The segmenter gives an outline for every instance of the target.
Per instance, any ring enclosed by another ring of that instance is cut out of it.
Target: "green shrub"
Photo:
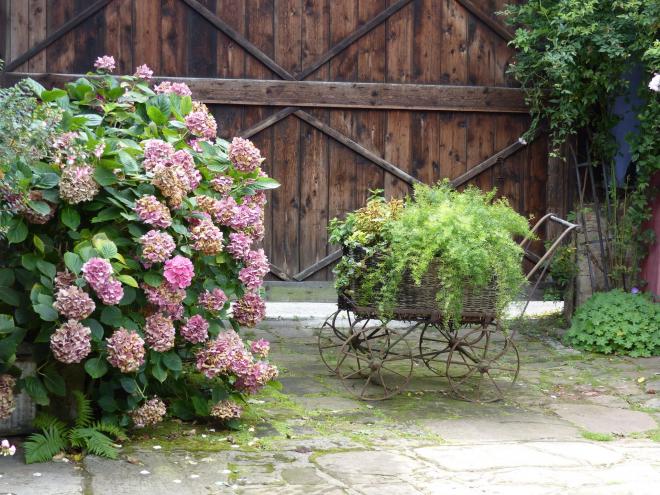
[[[607,354],[622,354],[634,357],[644,357],[660,355],[660,306],[655,304],[647,295],[627,293],[620,290],[614,290],[610,292],[594,294],[587,302],[577,309],[572,321],[572,326],[565,336],[565,342],[575,347],[589,351]]]

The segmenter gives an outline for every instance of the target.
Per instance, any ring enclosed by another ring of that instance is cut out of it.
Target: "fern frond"
[[[94,428],[88,427],[84,427],[82,428],[75,428],[71,430],[70,435],[71,442],[81,445],[88,453],[112,459],[116,459],[118,456],[118,451],[113,445],[112,439]]]
[[[83,393],[79,391],[74,391],[73,395],[76,402],[76,413],[75,428],[81,428],[88,427],[92,422],[94,418],[91,401],[85,397]]]
[[[99,421],[92,424],[90,427],[98,431],[112,436],[117,440],[124,441],[128,439],[128,438],[124,429],[118,425],[102,421]]]
[[[64,438],[64,431],[55,424],[51,424],[48,428],[43,429],[41,433],[37,433],[30,435],[24,444],[26,464],[49,461],[55,455],[66,447],[66,442]]]
[[[48,429],[51,425],[55,425],[63,432],[67,429],[67,425],[61,420],[55,416],[51,414],[41,411],[36,416],[32,423],[33,426],[38,429]]]

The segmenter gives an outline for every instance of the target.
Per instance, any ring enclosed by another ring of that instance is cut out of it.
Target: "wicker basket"
[[[414,319],[419,318],[441,320],[442,316],[438,308],[437,293],[443,289],[438,278],[439,258],[430,264],[419,285],[415,283],[409,271],[404,273],[396,298],[395,308],[393,312],[396,319]],[[496,311],[497,288],[494,281],[490,285],[484,288],[475,288],[466,283],[463,292],[463,304],[462,315],[464,320],[481,320],[485,318],[494,318]],[[340,309],[350,309],[362,316],[373,316],[377,314],[377,303],[369,307],[359,306],[352,302],[350,297],[340,294],[339,303]],[[360,279],[351,281],[350,293],[358,295],[360,287]],[[367,267],[375,266],[378,260],[376,255],[367,262]],[[356,257],[356,252],[351,254]]]

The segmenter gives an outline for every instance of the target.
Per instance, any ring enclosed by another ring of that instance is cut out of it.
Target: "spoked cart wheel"
[[[405,338],[417,325],[404,332],[396,332],[382,323],[372,326],[367,326],[363,328],[355,328],[354,332],[345,342],[339,352],[338,363],[336,369],[337,374],[348,391],[362,400],[374,401],[387,399],[403,391],[410,380],[413,367],[413,355],[409,344]]]
[[[420,334],[419,345],[419,352],[418,356],[430,371],[439,376],[446,376],[447,367],[446,362],[447,355],[451,350],[455,343],[467,334],[477,329],[482,329],[483,325],[479,324],[464,324],[457,327],[452,323],[445,325],[439,322],[425,323]],[[482,338],[481,332],[474,332],[472,338],[464,343],[474,344]],[[468,370],[463,369],[462,372],[467,373]],[[460,372],[457,369],[455,373]]]
[[[501,400],[517,378],[520,364],[518,352],[511,338],[502,331],[497,324],[493,323],[470,331],[458,339],[451,348],[447,358],[446,374],[452,393],[458,398],[469,401],[486,403]]]
[[[340,309],[328,317],[320,329],[318,336],[318,348],[322,361],[331,372],[335,373],[336,369],[338,351],[340,350],[343,344],[349,336],[351,332],[352,320],[350,311]],[[337,321],[344,310],[347,314],[349,328],[342,328],[338,326]]]

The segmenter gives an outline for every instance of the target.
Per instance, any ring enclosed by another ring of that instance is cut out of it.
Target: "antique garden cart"
[[[414,367],[422,363],[435,375],[446,377],[452,394],[459,399],[481,402],[490,402],[502,399],[506,389],[512,386],[519,372],[519,354],[514,342],[515,327],[506,331],[496,316],[495,303],[496,285],[476,290],[466,286],[464,290],[461,321],[444,323],[441,313],[437,310],[436,293],[438,289],[437,264],[433,264],[418,286],[408,276],[403,279],[392,317],[386,321],[382,320],[376,307],[358,305],[343,293],[339,295],[338,310],[326,320],[319,333],[318,343],[321,356],[327,367],[338,376],[349,391],[363,400],[384,400],[404,391],[410,380]],[[578,226],[548,213],[537,222],[531,231],[536,232],[549,220],[562,226],[562,232],[525,276],[532,286],[526,302],[520,312],[520,318],[524,315],[530,299],[544,276],[558,246]],[[520,244],[524,249],[529,242],[526,238]],[[343,321],[345,312],[348,325]]]

